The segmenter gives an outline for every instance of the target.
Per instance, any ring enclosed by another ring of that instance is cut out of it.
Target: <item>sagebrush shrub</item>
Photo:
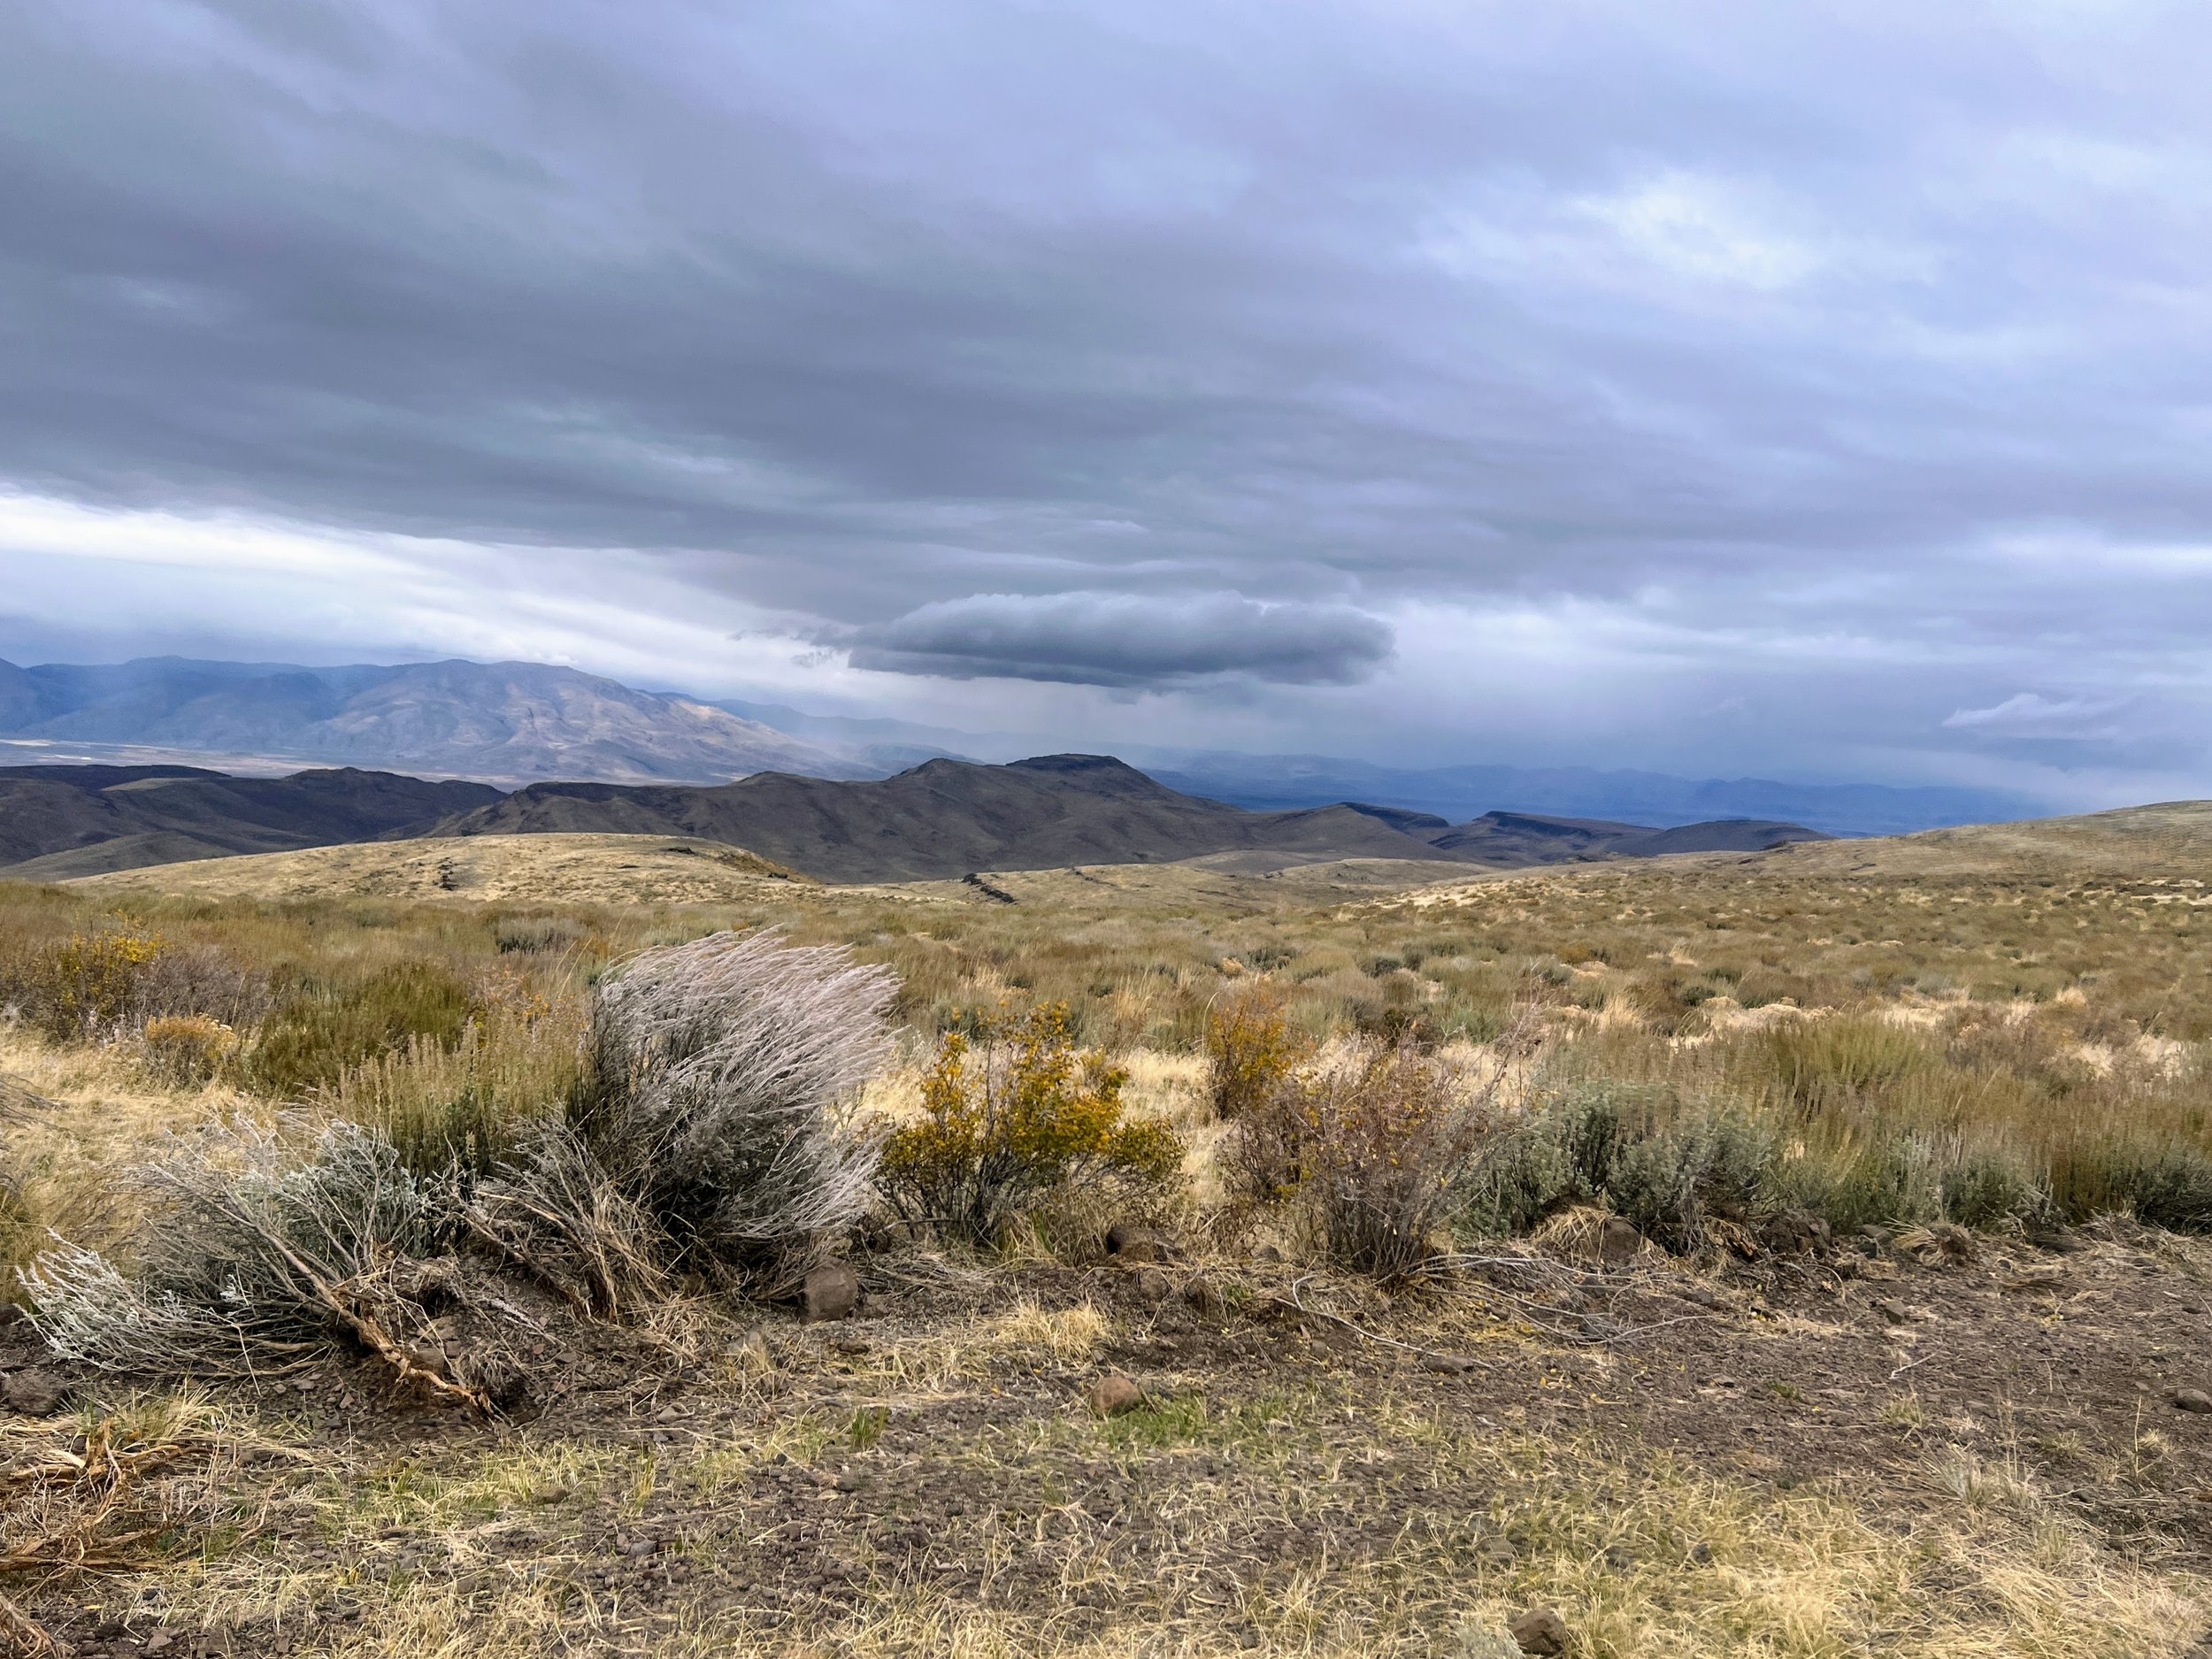
[[[1077,1194],[1141,1197],[1156,1194],[1178,1177],[1185,1150],[1179,1136],[1164,1121],[1125,1118],[1122,1096],[1127,1073],[1105,1063],[1102,1054],[1076,1048],[1065,1005],[1047,1004],[1019,1017],[980,1020],[978,1041],[961,1030],[947,1033],[923,1085],[923,1117],[888,1133],[876,1179],[887,1202],[906,1219],[983,1246],[997,1242],[1010,1226],[1052,1197]]]
[[[754,1279],[780,1271],[863,1213],[877,1154],[873,1141],[842,1120],[840,1107],[889,1056],[887,1011],[895,987],[887,971],[856,964],[843,947],[797,947],[766,931],[724,933],[641,953],[598,985],[568,1122],[622,1199],[653,1219],[676,1258],[703,1270]]]
[[[349,1124],[328,1124],[303,1157],[284,1135],[242,1125],[217,1125],[172,1147],[167,1156],[136,1171],[152,1203],[134,1242],[141,1266],[127,1275],[97,1253],[64,1243],[42,1252],[22,1275],[40,1333],[58,1355],[107,1371],[180,1376],[238,1376],[287,1363],[335,1341],[351,1341],[382,1358],[400,1378],[439,1392],[464,1392],[414,1358],[431,1315],[409,1286],[407,1268],[431,1254],[441,1231],[436,1195],[408,1173],[383,1138]]]

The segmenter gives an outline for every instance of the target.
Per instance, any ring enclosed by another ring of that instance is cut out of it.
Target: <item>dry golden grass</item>
[[[81,879],[69,885],[95,895],[153,890],[177,895],[278,901],[342,897],[489,902],[517,900],[541,904],[721,902],[754,897],[763,884],[802,880],[795,872],[750,853],[717,842],[663,836],[580,833],[403,840],[196,861]]]
[[[1700,1320],[1642,1347],[1581,1347],[1556,1310],[1382,1293],[1227,1248],[1167,1271],[1168,1295],[1098,1260],[1095,1217],[1080,1249],[1051,1234],[1005,1256],[870,1257],[870,1317],[827,1328],[695,1302],[673,1304],[598,1403],[492,1431],[247,1396],[196,1418],[258,1453],[180,1471],[177,1552],[68,1593],[142,1634],[157,1624],[244,1652],[481,1659],[556,1652],[653,1655],[1450,1655],[1507,1659],[1513,1613],[1557,1605],[1587,1659],[2184,1656],[2212,1624],[2194,1490],[2212,1490],[2201,1433],[2129,1367],[2185,1371],[2212,1269],[2202,1246],[2117,1234],[2047,1270],[2014,1236],[1984,1239],[1971,1264],[1883,1258],[1853,1280],[1813,1265],[1723,1284],[1724,1308],[1674,1299],[1637,1318]],[[434,963],[488,1009],[546,1009],[456,1042],[402,1041],[346,1072],[323,1107],[398,1119],[482,1093],[513,1112],[549,1107],[591,976],[640,946],[766,922],[893,965],[904,981],[902,1056],[858,1109],[907,1114],[937,1031],[973,1006],[1061,998],[1130,1071],[1129,1103],[1186,1135],[1195,1215],[1223,1197],[1200,1044],[1216,999],[1266,974],[1317,1041],[1366,1030],[1480,1043],[1532,993],[1545,1008],[1547,1084],[1630,1087],[1663,1118],[1721,1106],[1787,1123],[1800,1166],[1886,1134],[1980,1135],[2056,1164],[2116,1128],[2171,1147],[2208,1148],[2212,815],[2166,807],[2057,825],[1413,887],[1434,870],[1094,869],[997,877],[1010,906],[957,883],[836,890],[669,851],[665,838],[521,837],[228,860],[47,889],[0,886],[0,958],[111,920],[227,953],[334,999],[396,964]],[[57,1045],[0,1031],[0,1066],[58,1109],[6,1133],[27,1217],[102,1244],[122,1231],[117,1175],[173,1128],[273,1104],[224,1084],[183,1090],[150,1071],[128,1031],[106,1046]],[[1080,1382],[1110,1366],[1141,1376],[1152,1403],[1108,1422],[1079,1404]],[[8,1432],[19,1461],[78,1443],[96,1413]],[[1302,1294],[1402,1349],[1281,1314]],[[1477,1356],[1479,1385],[1411,1356]],[[1655,1283],[1686,1268],[1648,1251],[1630,1277]],[[2055,1340],[2047,1387],[2014,1363]],[[1194,1273],[1213,1281],[1218,1303],[1178,1294]]]

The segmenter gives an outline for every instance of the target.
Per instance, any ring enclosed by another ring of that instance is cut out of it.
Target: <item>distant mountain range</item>
[[[1290,810],[1333,800],[1354,799],[1416,810],[1457,820],[1490,810],[1676,826],[1727,818],[1777,819],[1812,826],[1837,835],[1888,835],[1954,825],[2013,820],[2047,814],[2047,804],[2017,794],[1981,788],[1847,784],[1794,784],[1759,779],[1695,780],[1647,772],[1469,764],[1432,769],[1394,769],[1323,756],[1264,756],[1139,748],[1129,756],[1150,775],[1176,788],[1261,810]]]
[[[58,748],[88,744],[371,766],[515,784],[550,777],[717,782],[772,768],[844,779],[879,775],[883,771],[698,700],[640,691],[571,669],[531,664],[442,663],[325,668],[154,658],[104,666],[0,664],[0,738],[19,740],[5,749],[35,759],[23,740]]]
[[[1007,761],[1034,749],[1014,733],[964,732],[894,719],[808,713],[783,705],[642,691],[571,669],[529,664],[443,663],[326,668],[150,657],[112,666],[0,664],[0,766],[9,759],[186,764],[230,772],[343,765],[520,785],[554,780],[624,783],[718,784],[769,770],[848,780],[885,777],[933,757]],[[1465,822],[1491,810],[1668,827],[1732,817],[1797,823],[1839,834],[1876,834],[2034,816],[2045,803],[1993,790],[1685,779],[1655,772],[1474,765],[1408,770],[1315,755],[1260,756],[1138,745],[1121,755],[1175,790],[1261,811],[1295,811],[1354,800]]]
[[[1797,825],[1738,821],[1661,831],[1644,826],[1493,815],[1455,826],[1439,817],[1344,802],[1282,812],[1258,812],[1180,793],[1112,757],[1064,754],[993,765],[938,758],[881,781],[841,782],[769,774],[710,788],[550,783],[532,786],[446,822],[435,833],[450,835],[575,832],[662,833],[729,842],[828,881],[947,879],[977,872],[1164,861],[1233,855],[1289,864],[1356,857],[1479,864],[1498,867],[1676,851],[1755,850],[1788,841],[1826,839]]]
[[[1672,829],[1495,813],[1455,826],[1435,816],[1350,803],[1266,814],[1179,793],[1110,757],[1041,757],[999,766],[937,758],[883,780],[842,781],[767,772],[719,787],[543,782],[507,794],[475,782],[437,783],[355,770],[312,771],[281,779],[233,778],[182,767],[42,767],[0,771],[0,876],[55,879],[225,854],[406,837],[577,833],[644,833],[732,844],[828,881],[886,881],[953,878],[983,872],[1225,857],[1248,871],[1356,857],[1503,867],[1694,850],[1750,850],[1823,836],[1796,825],[1738,820]]]

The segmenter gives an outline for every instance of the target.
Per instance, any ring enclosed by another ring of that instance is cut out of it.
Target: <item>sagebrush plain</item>
[[[548,1124],[574,1116],[626,964],[727,933],[837,948],[887,975],[882,1053],[833,1115],[885,1161],[849,1221],[790,1257],[734,1251],[664,1216],[632,1275],[521,1278],[456,1233],[421,1250],[463,1277],[447,1351],[381,1353],[336,1326],[284,1364],[199,1377],[43,1349],[53,1319],[9,1325],[4,1617],[25,1651],[395,1654],[992,1654],[2191,1655],[2212,1634],[2212,810],[2178,807],[2033,826],[1477,878],[1383,864],[1110,866],[872,887],[826,887],[716,846],[649,837],[511,837],[222,859],[55,887],[0,886],[0,1071],[11,1080],[0,1248],[34,1275],[60,1241],[140,1271],[158,1168],[219,1128],[304,1161],[332,1122],[361,1125],[412,1180],[477,1217]],[[1022,1199],[964,1232],[926,1194],[990,1156],[992,1112],[1028,1111]],[[804,1318],[803,1268],[844,1262],[863,1296],[855,1317]],[[510,1376],[479,1386],[470,1344],[497,1325]],[[1380,1254],[1347,1243],[1380,1206],[1409,1221]],[[1445,1197],[1409,1210],[1401,1154]]]

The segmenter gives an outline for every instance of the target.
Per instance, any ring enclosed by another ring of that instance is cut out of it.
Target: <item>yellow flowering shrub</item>
[[[895,1129],[887,1138],[876,1180],[887,1201],[906,1220],[982,1245],[997,1241],[1011,1224],[1057,1196],[1077,1192],[1135,1194],[1156,1192],[1177,1179],[1186,1150],[1179,1135],[1164,1121],[1125,1118],[1122,1095],[1128,1076],[1098,1051],[1076,1048],[1065,1003],[978,1022],[978,1035],[948,1033],[922,1085],[924,1117]]]
[[[48,1035],[58,1041],[101,1033],[122,1022],[132,1011],[144,972],[167,948],[158,935],[124,929],[91,933],[76,933],[48,949],[35,961],[27,976],[33,1016]]]
[[[1204,1042],[1210,1070],[1210,1094],[1216,1118],[1234,1122],[1266,1107],[1311,1056],[1313,1039],[1289,1018],[1286,996],[1277,984],[1261,979],[1224,994],[1208,1009]]]

